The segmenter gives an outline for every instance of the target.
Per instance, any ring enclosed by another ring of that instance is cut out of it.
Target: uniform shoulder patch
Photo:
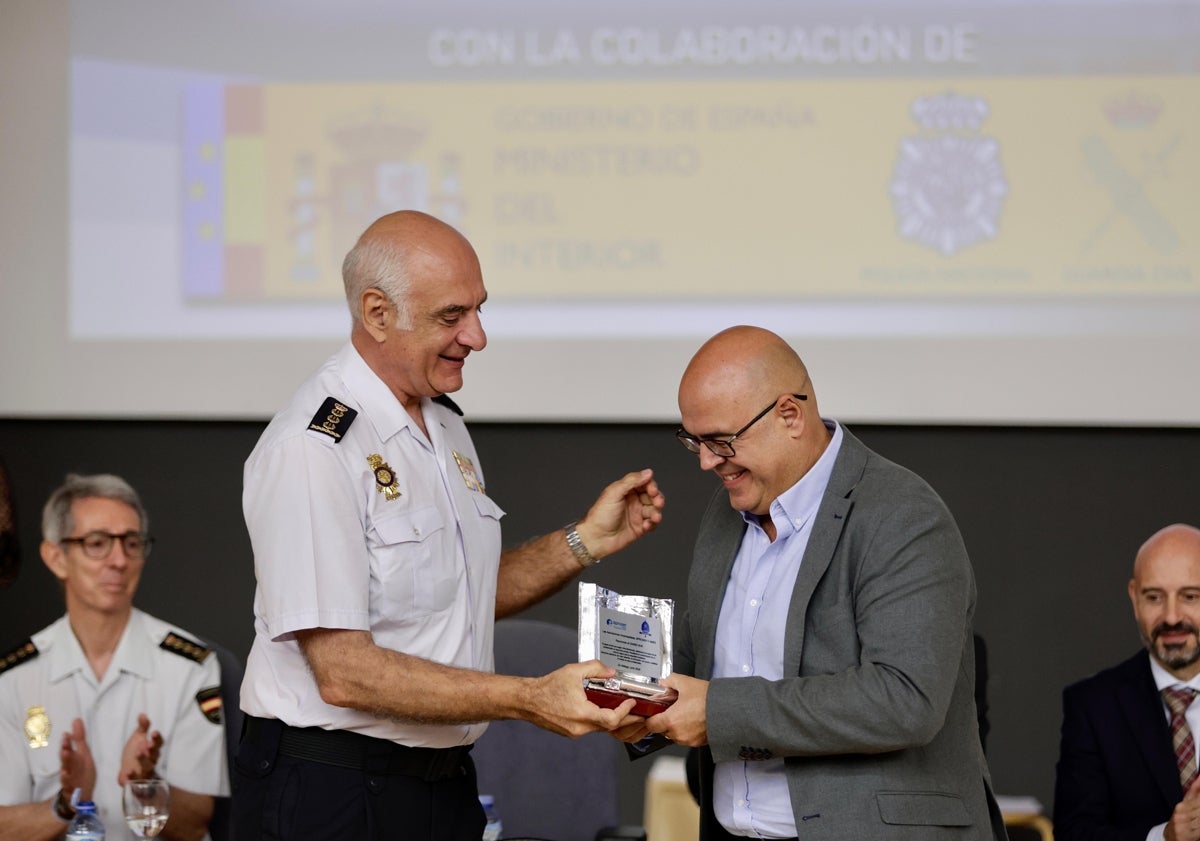
[[[220,724],[222,720],[222,699],[219,685],[202,689],[195,694],[196,701],[203,715],[211,722],[215,724]]]
[[[442,394],[432,399],[432,401],[446,407],[460,416],[464,415],[462,410],[448,395]]]
[[[26,640],[16,647],[0,656],[0,675],[12,668],[38,656],[39,652],[31,638]]]
[[[211,649],[200,643],[189,639],[173,632],[169,632],[162,641],[159,647],[198,663],[203,663],[211,653]]]
[[[308,429],[324,434],[332,438],[336,444],[341,442],[343,436],[353,422],[358,412],[331,396],[325,400],[309,424]]]

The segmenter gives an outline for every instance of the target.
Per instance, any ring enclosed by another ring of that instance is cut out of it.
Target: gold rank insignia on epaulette
[[[2,674],[11,668],[38,656],[39,652],[31,639],[27,639],[15,648],[0,657],[0,674]]]
[[[335,443],[339,443],[355,419],[357,412],[330,396],[324,402],[313,417],[307,428],[311,430],[329,436]]]
[[[202,664],[212,651],[208,647],[179,635],[173,632],[169,632],[160,644],[161,648]]]

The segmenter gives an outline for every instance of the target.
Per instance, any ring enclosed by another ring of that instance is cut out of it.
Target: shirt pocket
[[[29,750],[30,775],[33,782],[32,801],[43,800],[57,793],[59,787],[61,765],[58,748],[61,743],[62,736],[61,732],[53,734],[47,746]]]
[[[482,493],[473,493],[472,497],[477,513],[481,516],[496,520],[498,522],[506,513],[489,497]]]
[[[471,493],[473,506],[477,516],[468,528],[464,528],[464,535],[470,552],[472,575],[480,576],[482,580],[488,582],[489,592],[494,592],[502,547],[500,522],[505,513],[493,500],[481,493]]]
[[[375,520],[373,526],[381,544],[377,549],[383,600],[386,606],[399,611],[399,615],[385,615],[388,620],[397,620],[444,610],[454,603],[458,588],[457,553],[453,542],[454,532],[448,534],[439,511],[433,507],[401,511]]]

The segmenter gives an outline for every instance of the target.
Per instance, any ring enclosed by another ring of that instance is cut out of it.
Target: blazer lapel
[[[852,494],[863,474],[870,451],[843,426],[843,440],[821,504],[793,587],[784,646],[784,674],[799,674],[804,641],[805,619],[812,594],[831,563],[835,552],[841,540],[853,503]]]
[[[711,679],[718,618],[734,561],[747,525],[741,515],[730,506],[727,491],[720,489],[711,501],[704,523],[711,524],[702,530],[696,544],[695,560],[691,574],[688,609],[693,630],[696,662],[696,677]]]
[[[1147,654],[1143,652],[1136,656],[1128,679],[1117,688],[1118,704],[1126,717],[1156,785],[1168,803],[1177,803],[1183,795],[1175,759],[1171,746],[1169,730],[1150,668]]]

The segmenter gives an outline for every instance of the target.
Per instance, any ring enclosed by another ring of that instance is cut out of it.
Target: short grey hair
[[[127,504],[137,512],[140,532],[147,533],[149,526],[148,515],[136,491],[121,477],[111,474],[97,474],[93,475],[67,474],[63,484],[53,491],[43,509],[42,520],[43,539],[57,544],[70,535],[74,528],[72,506],[76,501],[93,498],[110,499]]]
[[[408,302],[411,280],[406,249],[390,238],[374,236],[360,239],[344,258],[342,272],[347,302],[354,326],[359,326],[362,320],[361,305],[362,294],[370,288],[377,288],[385,295],[396,309],[398,326],[403,329],[412,329],[412,318]]]

